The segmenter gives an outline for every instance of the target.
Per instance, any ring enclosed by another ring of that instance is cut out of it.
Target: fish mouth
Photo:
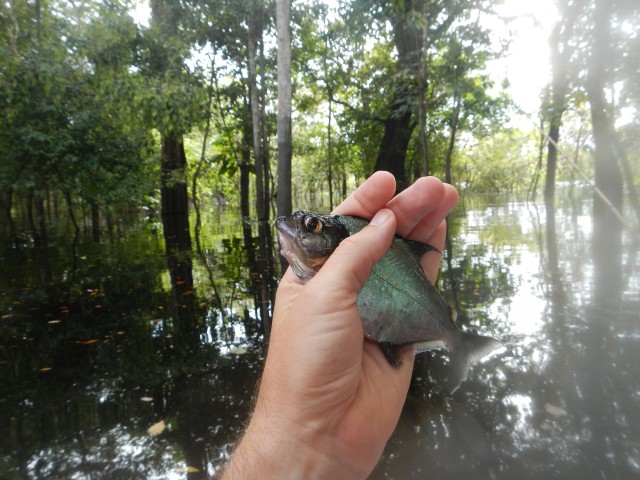
[[[282,217],[277,220],[276,224],[277,234],[280,246],[280,253],[287,261],[297,277],[305,283],[313,277],[316,273],[315,269],[305,262],[305,256],[303,248],[300,244],[296,234],[296,227],[289,222],[286,217]]]

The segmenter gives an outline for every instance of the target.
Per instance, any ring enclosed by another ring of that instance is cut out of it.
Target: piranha
[[[395,367],[401,366],[403,353],[411,348],[417,353],[445,347],[450,351],[450,388],[452,394],[466,378],[470,368],[492,352],[502,347],[502,343],[495,339],[461,331],[455,323],[455,311],[449,307],[438,291],[425,275],[419,261],[422,254],[429,250],[438,250],[429,245],[395,236],[389,249],[383,258],[374,265],[368,280],[359,293],[357,307],[363,324],[365,337],[379,343],[388,362]],[[305,284],[317,273],[342,240],[358,232],[367,225],[368,221],[357,217],[341,215],[325,215],[299,210],[291,216],[277,218],[276,225],[281,252],[298,278]]]

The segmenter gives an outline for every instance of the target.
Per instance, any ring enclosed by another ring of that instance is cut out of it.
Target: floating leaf
[[[80,343],[83,345],[88,345],[93,344],[98,342],[100,340],[94,339],[90,339],[92,340],[88,340]]]
[[[197,473],[201,472],[201,470],[195,467],[190,466],[186,466],[188,467],[181,469],[182,472],[189,473]]]
[[[188,290],[184,292],[183,291],[182,295],[185,296],[193,294],[193,290]]]
[[[52,325],[61,323],[61,320],[57,319],[52,320],[48,321],[49,322],[47,323]]]
[[[41,373],[42,372],[48,372],[52,370],[52,367],[43,367],[39,369]]]
[[[144,396],[139,399],[144,402],[149,402],[153,401],[153,397],[148,396]]]
[[[160,421],[151,426],[147,431],[147,433],[151,436],[156,436],[163,432],[166,426],[164,420],[160,420]]]
[[[545,408],[548,413],[556,417],[561,417],[567,415],[567,411],[560,407],[553,405],[549,403],[546,403]]]

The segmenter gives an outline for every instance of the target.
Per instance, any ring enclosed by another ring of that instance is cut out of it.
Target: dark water
[[[0,479],[108,479],[202,478],[215,474],[226,459],[245,421],[265,352],[240,228],[232,219],[235,212],[220,216],[214,213],[204,224],[200,253],[193,254],[193,288],[172,290],[163,238],[156,225],[143,222],[121,230],[98,244],[83,236],[74,249],[69,236],[50,234],[48,249],[37,247],[29,234],[21,235],[18,249],[3,240],[0,259]],[[450,221],[451,237],[439,285],[458,312],[462,328],[496,336],[509,345],[505,352],[474,369],[468,381],[451,397],[441,388],[446,372],[446,353],[420,355],[406,406],[397,429],[372,479],[472,478],[640,478],[640,264],[631,235],[624,236],[620,262],[604,272],[593,259],[602,247],[593,248],[589,193],[582,200],[560,202],[554,232],[547,232],[544,207],[520,202],[469,201]],[[159,434],[150,436],[148,429],[154,425]]]

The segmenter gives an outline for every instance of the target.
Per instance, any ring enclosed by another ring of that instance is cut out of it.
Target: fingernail
[[[370,223],[372,225],[381,225],[387,222],[392,219],[393,213],[388,209],[380,209],[374,216],[371,220]]]

